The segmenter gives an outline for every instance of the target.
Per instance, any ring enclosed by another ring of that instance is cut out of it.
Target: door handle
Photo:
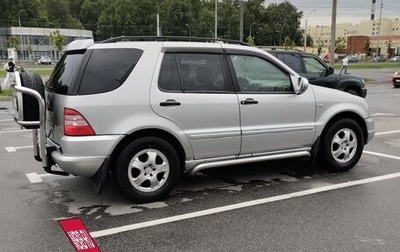
[[[252,104],[258,104],[258,101],[257,101],[252,98],[247,98],[246,100],[239,102],[243,105]]]
[[[173,99],[168,99],[164,102],[160,102],[160,106],[180,106],[181,104],[181,103],[176,101]]]

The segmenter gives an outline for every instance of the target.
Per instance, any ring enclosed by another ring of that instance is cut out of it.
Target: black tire
[[[361,157],[364,146],[364,139],[362,131],[359,125],[353,119],[342,119],[330,126],[322,140],[320,148],[319,159],[321,167],[327,170],[335,172],[343,172],[349,170],[355,166]]]
[[[144,203],[156,201],[164,199],[171,191],[177,182],[181,174],[181,169],[178,155],[174,147],[165,140],[155,137],[143,137],[132,142],[122,151],[117,160],[115,174],[115,180],[119,188],[126,197],[136,202]]]
[[[39,109],[39,105],[36,99],[32,96],[25,94],[22,95],[23,105],[23,121],[39,121],[40,119]],[[42,79],[38,73],[34,73],[20,72],[21,85],[24,87],[33,89],[37,91],[44,98],[44,87]],[[25,128],[30,129],[39,128],[39,126],[25,126]]]
[[[348,93],[354,95],[359,96],[359,94],[356,90],[352,89],[347,90]]]

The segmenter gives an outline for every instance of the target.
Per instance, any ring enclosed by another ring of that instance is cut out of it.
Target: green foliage
[[[162,35],[208,37],[214,37],[215,13],[215,1],[205,0],[82,0],[19,0],[12,3],[8,1],[0,0],[0,27],[19,26],[19,19],[22,26],[33,27],[85,29],[93,31],[95,39],[99,40],[124,35],[139,36],[146,35],[155,36],[157,32],[157,13],[159,14],[161,31]],[[288,37],[297,44],[302,44],[302,33],[300,27],[300,20],[303,15],[288,1],[266,5],[264,0],[218,0],[218,37],[229,39],[240,39],[240,8],[243,3],[243,38],[251,36],[255,45],[283,45],[284,38]]]
[[[346,48],[346,41],[344,37],[338,37],[335,42],[336,50],[339,53],[343,53],[344,48]]]
[[[294,41],[292,41],[288,36],[286,37],[285,38],[284,42],[283,46],[284,46],[286,50],[291,49],[293,49],[295,46],[296,45]]]
[[[59,30],[57,30],[55,31],[50,33],[48,37],[49,37],[50,41],[54,44],[58,51],[59,52],[61,52],[62,49],[65,41],[66,37],[65,35],[61,34]]]
[[[20,41],[19,40],[16,36],[10,36],[8,39],[8,41],[9,47],[14,48],[17,50],[19,50]]]
[[[370,57],[370,42],[368,38],[364,45],[364,50],[368,57],[369,55]]]
[[[246,39],[247,43],[251,46],[252,46],[256,45],[254,43],[254,38],[253,37],[249,35]]]

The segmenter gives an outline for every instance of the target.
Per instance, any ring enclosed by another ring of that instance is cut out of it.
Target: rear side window
[[[62,57],[55,67],[49,79],[46,84],[46,88],[50,91],[56,93],[66,95],[71,95],[76,93],[79,87],[79,81],[81,77],[83,70],[83,64],[84,58],[88,56],[90,52],[85,50],[81,51],[68,52],[62,56]]]
[[[107,92],[117,88],[125,81],[136,65],[144,51],[137,49],[128,49],[124,48],[122,49],[101,49],[93,50],[87,65],[80,85],[79,94],[84,95]]]
[[[166,53],[163,60],[159,80],[159,85],[162,90],[169,91],[200,92],[219,92],[227,90],[226,80],[224,74],[221,56],[219,54],[197,53]]]
[[[98,49],[94,50],[86,50],[67,52],[60,60],[55,67],[54,70],[47,83],[47,89],[58,94],[71,95],[86,95],[107,92],[118,88],[126,79],[135,67],[143,52],[142,50],[136,49]]]
[[[303,72],[302,69],[302,67],[300,55],[292,54],[283,54],[283,62],[296,72],[299,73]]]

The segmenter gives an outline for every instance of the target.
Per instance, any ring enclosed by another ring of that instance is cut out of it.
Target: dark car
[[[300,51],[272,50],[266,50],[270,53],[282,61],[299,74],[308,79],[311,84],[341,90],[362,97],[366,97],[367,93],[367,89],[363,79],[359,77],[347,74],[343,75],[334,74],[334,69],[323,62],[320,58],[313,54]]]
[[[382,62],[386,61],[386,57],[382,55],[378,56],[377,56],[371,59],[371,62]]]
[[[348,62],[351,63],[357,63],[359,60],[359,58],[355,56],[347,56]]]
[[[400,88],[400,71],[396,71],[392,76],[392,83],[395,88]]]

